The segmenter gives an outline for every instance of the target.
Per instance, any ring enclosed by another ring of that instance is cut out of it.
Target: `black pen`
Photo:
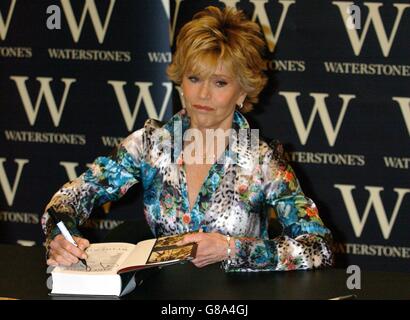
[[[47,212],[61,232],[65,239],[74,245],[78,248],[79,247],[78,245],[73,238],[63,222],[64,221],[59,220],[56,215],[51,208]],[[78,258],[84,264],[86,268],[88,267],[85,259]]]

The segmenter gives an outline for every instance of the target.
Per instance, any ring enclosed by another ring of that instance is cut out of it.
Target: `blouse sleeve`
[[[144,129],[140,129],[129,136],[118,146],[110,156],[98,157],[93,163],[90,168],[77,178],[63,185],[54,195],[51,200],[47,205],[41,220],[43,231],[47,237],[46,242],[46,248],[48,253],[49,244],[54,237],[61,232],[51,221],[47,212],[48,209],[52,208],[60,214],[64,215],[64,221],[71,234],[78,236],[82,236],[77,227],[88,219],[95,205],[99,206],[107,202],[117,200],[123,196],[129,188],[139,181],[141,157],[143,153],[143,141]]]
[[[264,195],[266,204],[272,206],[282,227],[282,235],[272,239],[235,238],[236,255],[229,263],[224,262],[225,271],[273,271],[304,270],[330,266],[334,263],[331,248],[332,237],[330,230],[326,228],[319,216],[317,207],[311,199],[305,196],[291,167],[283,157],[283,150],[281,145],[276,145],[273,149],[267,152],[261,165],[262,171]]]

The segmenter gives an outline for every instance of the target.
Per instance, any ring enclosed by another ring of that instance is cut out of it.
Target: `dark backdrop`
[[[265,0],[243,1],[170,1],[86,0],[76,1],[2,0],[0,7],[0,242],[27,245],[40,244],[44,241],[39,221],[46,203],[62,184],[80,174],[99,154],[108,154],[118,141],[140,127],[149,116],[165,121],[181,107],[178,95],[165,74],[178,30],[194,13],[208,5],[233,5],[243,9],[249,17],[262,25],[268,48],[269,82],[255,111],[247,116],[254,127],[259,128],[266,139],[279,139],[285,146],[305,193],[316,202],[323,220],[334,232],[338,266],[357,264],[364,268],[408,271],[410,254],[410,186],[409,182],[410,90],[410,5],[408,1],[355,1],[354,21],[347,13],[348,1],[279,1]],[[81,230],[92,240],[97,242],[124,220],[143,221],[140,186],[136,186],[120,201],[95,210],[93,217]],[[348,21],[355,22],[357,29],[349,28]],[[62,15],[58,26],[58,8]]]

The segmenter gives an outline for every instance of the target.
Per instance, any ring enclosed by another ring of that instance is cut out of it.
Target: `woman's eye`
[[[223,87],[228,84],[226,83],[228,82],[222,81],[217,81],[216,84],[218,87]]]
[[[198,82],[198,78],[195,76],[189,76],[188,79],[193,83],[194,83]]]

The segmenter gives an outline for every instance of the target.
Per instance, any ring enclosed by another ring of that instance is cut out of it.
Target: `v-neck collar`
[[[177,165],[177,169],[181,177],[180,182],[182,201],[182,206],[181,211],[184,212],[184,216],[189,215],[183,221],[186,225],[186,231],[196,231],[202,228],[205,232],[207,227],[202,224],[206,213],[209,207],[211,198],[218,188],[228,166],[234,163],[236,158],[241,156],[244,157],[246,153],[240,143],[235,143],[232,149],[229,143],[225,150],[217,161],[212,164],[205,179],[199,191],[191,211],[189,208],[189,204],[188,189],[186,175],[186,171],[183,164],[183,138],[186,131],[190,125],[190,119],[187,115],[180,111],[173,116],[163,127],[169,132],[171,139],[171,157]],[[233,119],[232,127],[237,134],[240,129],[249,129],[250,127],[247,121],[239,112],[235,111]]]
[[[177,113],[164,125],[164,129],[168,130],[171,140],[171,158],[175,164],[180,157],[183,147],[183,137],[186,131],[190,126],[190,119],[188,115],[181,110]],[[243,115],[239,112],[235,110],[233,119],[232,128],[237,132],[242,129],[246,130],[250,129],[249,123]],[[236,149],[231,151],[239,154],[240,155],[245,156],[245,151],[238,143]],[[232,152],[228,155],[232,156]]]

